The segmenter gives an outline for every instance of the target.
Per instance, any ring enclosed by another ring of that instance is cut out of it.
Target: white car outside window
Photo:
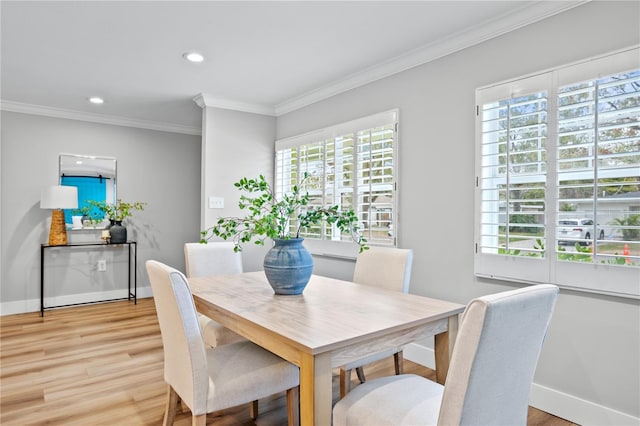
[[[559,221],[558,234],[558,244],[574,244],[577,242],[583,245],[591,244],[593,238],[592,236],[594,232],[594,223],[592,219],[584,218],[580,219],[564,219]],[[604,239],[604,230],[598,225],[596,229],[597,238],[600,240]]]

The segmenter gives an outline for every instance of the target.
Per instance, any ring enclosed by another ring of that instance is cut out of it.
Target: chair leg
[[[403,374],[403,351],[400,351],[394,354],[394,363],[396,375],[400,375]]]
[[[206,414],[201,414],[203,415],[192,416],[192,426],[206,426]]]
[[[177,394],[173,388],[169,384],[168,388],[167,397],[163,422],[163,426],[169,426],[173,425],[175,419],[179,398]]]
[[[255,400],[251,402],[250,407],[250,415],[253,420],[255,420],[257,419],[259,410],[258,409],[258,400]]]
[[[287,410],[288,426],[300,426],[299,395],[299,386],[286,390]]]
[[[360,383],[365,383],[366,380],[364,372],[363,367],[357,367],[356,370],[357,375],[359,380],[360,380]]]
[[[340,371],[340,399],[344,398],[345,395],[350,391],[351,383],[351,371],[353,370],[346,370],[341,368]]]

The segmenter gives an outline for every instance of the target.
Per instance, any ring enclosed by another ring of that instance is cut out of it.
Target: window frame
[[[399,200],[398,181],[399,109],[393,109],[374,114],[338,124],[291,137],[280,139],[275,141],[274,174],[274,193],[279,193],[279,152],[291,148],[295,148],[305,145],[309,145],[332,139],[336,141],[342,135],[354,134],[354,162],[357,162],[357,136],[359,132],[389,125],[393,125],[393,137],[392,156],[393,160],[392,173],[392,216],[393,232],[392,243],[384,246],[391,247],[397,247],[398,242],[399,218],[398,210]],[[342,241],[305,237],[305,246],[313,255],[349,259],[355,259],[358,252],[358,246],[350,241]],[[358,176],[352,177],[356,182],[353,187],[356,192],[354,199],[354,209],[358,216],[359,212],[356,207],[358,203],[357,188]],[[373,241],[369,240],[369,245],[378,245]],[[323,182],[327,181],[323,174]]]
[[[558,126],[557,89],[565,85],[640,68],[640,47],[634,46],[629,48],[537,73],[479,88],[476,92],[475,162],[474,249],[474,274],[478,277],[519,282],[529,284],[550,283],[575,290],[640,299],[640,267],[632,267],[598,263],[582,263],[558,260],[555,245],[556,238],[558,189],[557,162]],[[480,249],[482,220],[482,136],[483,127],[481,109],[484,104],[506,100],[520,95],[529,94],[547,90],[546,181],[544,203],[546,207],[544,225],[546,232],[546,256],[542,258],[485,253]]]

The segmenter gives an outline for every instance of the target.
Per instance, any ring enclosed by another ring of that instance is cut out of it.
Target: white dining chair
[[[463,314],[448,373],[444,386],[420,376],[409,374],[374,379],[357,387],[335,405],[333,411],[334,426],[358,426],[477,425],[526,425],[530,392],[536,366],[558,294],[558,287],[551,285],[537,285],[515,290],[503,292],[471,300]]]
[[[234,251],[234,242],[217,241],[205,243],[185,243],[184,249],[186,272],[186,277],[192,277],[231,274],[238,274],[243,272],[242,253]],[[228,344],[247,340],[204,314],[198,313],[198,322],[202,331],[205,344],[210,348]],[[250,412],[253,419],[257,418],[259,409],[257,400],[250,405]]]
[[[209,242],[207,243],[185,243],[184,249],[186,272],[186,277],[192,277],[216,275],[231,274],[238,274],[243,272],[243,266],[241,252],[234,252],[234,243],[230,242]],[[198,313],[198,320],[203,332],[205,343],[210,347],[214,347],[225,344],[232,343],[244,340],[244,338],[237,334],[205,315]]]
[[[220,242],[196,243],[188,243],[184,244],[185,262],[187,276],[201,276],[231,274],[238,274],[243,272],[243,266],[241,253],[234,251],[234,242],[218,241]]]
[[[164,358],[164,377],[168,390],[163,425],[172,425],[175,418],[178,402],[182,401],[192,412],[192,425],[206,425],[206,414],[251,402],[283,391],[287,393],[288,425],[299,423],[299,369],[294,365],[248,341],[234,343],[212,348],[205,347],[201,330],[198,324],[194,301],[185,276],[179,271],[157,261],[148,260],[146,266],[151,285],[163,342]]]
[[[353,279],[355,283],[407,293],[409,289],[413,255],[413,250],[405,249],[381,247],[370,247],[369,249],[359,254],[356,259]],[[360,382],[364,383],[366,379],[363,367],[368,364],[393,356],[396,375],[403,373],[403,355],[402,348],[398,347],[372,354],[364,358],[353,361],[340,367],[340,398],[344,397],[350,390],[352,370],[355,369]]]

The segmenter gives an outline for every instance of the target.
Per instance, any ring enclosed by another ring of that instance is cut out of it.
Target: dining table
[[[269,284],[263,271],[235,274],[187,278],[197,310],[258,345],[299,367],[300,371],[300,421],[301,425],[331,425],[332,407],[332,373],[333,369],[374,353],[392,348],[399,348],[421,339],[434,336],[435,365],[437,381],[444,385],[458,326],[458,315],[465,309],[464,305],[417,295],[393,291],[313,274],[302,295],[276,295]]]

